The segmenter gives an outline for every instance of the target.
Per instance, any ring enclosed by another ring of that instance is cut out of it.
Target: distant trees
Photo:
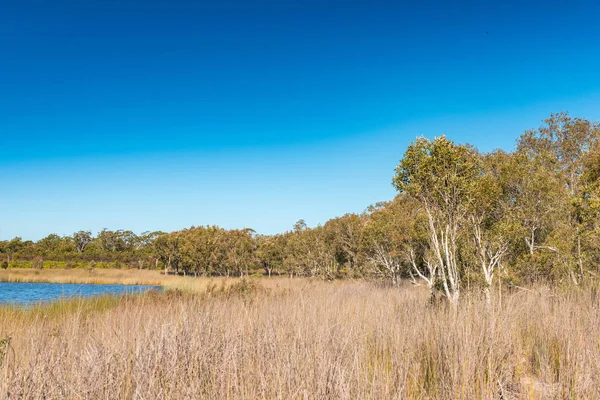
[[[78,253],[83,253],[83,252],[87,246],[92,240],[92,233],[89,231],[78,231],[72,235],[74,244],[76,249]]]
[[[106,252],[123,252],[130,251],[136,247],[138,243],[138,236],[130,230],[122,230],[112,231],[104,228],[98,235],[97,240],[102,250]]]
[[[9,241],[0,242],[0,252],[5,258],[7,263],[10,263],[15,255],[20,251],[27,247],[28,243],[23,241],[19,236]]]
[[[258,235],[256,238],[256,244],[257,248],[256,253],[256,261],[264,269],[266,274],[270,277],[274,273],[282,273],[284,270],[284,264],[286,253],[288,239],[287,235],[281,234],[271,236],[265,235]]]
[[[101,262],[105,266],[119,267],[126,265],[139,268],[157,264],[152,260],[156,260],[153,248],[153,242],[159,236],[157,232],[150,233],[146,232],[138,236],[130,231],[112,231],[104,229],[95,238],[90,231],[79,231],[70,236],[60,236],[56,234],[51,234],[35,242],[29,241],[22,241],[19,237],[9,241],[0,241],[0,256],[9,264],[19,261],[32,263],[35,257],[39,257],[48,262],[56,264],[58,262],[67,263],[71,266],[78,264],[83,267],[92,262]]]
[[[204,276],[216,274],[226,276],[242,276],[249,273],[256,263],[256,250],[257,242],[254,236],[254,231],[250,229],[236,230],[227,230],[214,226],[199,226],[159,236],[154,242],[154,251],[166,269],[173,269],[177,272],[181,271],[185,274],[200,275]]]
[[[153,244],[154,246],[154,252],[164,266],[166,272],[170,269],[174,269],[178,272],[181,259],[182,256],[181,251],[180,235],[176,232],[171,234],[167,234],[157,237]]]

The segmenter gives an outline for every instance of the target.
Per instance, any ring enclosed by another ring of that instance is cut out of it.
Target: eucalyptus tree
[[[179,234],[181,238],[180,248],[181,258],[181,267],[185,274],[188,273],[193,273],[194,275],[207,273],[209,269],[208,262],[209,257],[208,241],[206,236],[206,229],[203,227],[193,227],[179,231]]]
[[[12,239],[13,240],[0,242],[0,253],[6,257],[6,262],[9,263],[14,260],[15,254],[25,249],[28,245],[27,241],[23,241],[20,237],[16,237]]]
[[[306,230],[305,235],[308,240],[307,242],[308,246],[312,247],[312,256],[309,261],[310,271],[306,271],[312,276],[316,276],[318,275],[330,279],[335,278],[340,266],[332,237],[328,233],[325,227],[320,225],[312,229]]]
[[[79,253],[83,253],[89,243],[91,243],[93,239],[92,233],[89,231],[85,231],[81,230],[77,232],[76,232],[72,235],[73,241],[75,245],[76,251]]]
[[[256,232],[249,228],[243,229],[228,230],[224,235],[225,262],[231,269],[233,273],[240,276],[247,275],[250,267],[254,265],[255,259],[255,242],[252,235]]]
[[[557,113],[544,120],[544,125],[536,130],[526,131],[518,140],[518,151],[526,152],[529,157],[537,159],[546,164],[547,168],[562,180],[571,196],[577,196],[581,189],[581,180],[584,170],[585,157],[589,150],[595,146],[600,139],[600,126],[587,120],[579,118],[572,118],[566,113]]]
[[[413,283],[417,283],[416,276],[424,280],[429,288],[433,288],[436,278],[436,263],[427,262],[426,226],[421,207],[414,199],[405,195],[399,195],[393,201],[371,208],[362,234],[363,242],[362,246],[368,259],[376,268],[378,272],[391,281],[393,285],[398,285],[402,277],[410,277]]]
[[[428,233],[428,243],[432,255],[429,262],[435,265],[445,295],[452,304],[456,304],[459,300],[461,285],[461,266],[458,259],[459,241],[466,233],[466,229],[477,191],[477,179],[482,171],[480,160],[473,148],[456,144],[449,140],[444,135],[432,141],[422,137],[410,144],[398,166],[392,183],[400,193],[405,193],[419,201],[427,217]]]
[[[181,245],[182,244],[181,235],[178,231],[173,233],[162,235],[157,237],[153,244],[155,253],[165,267],[165,273],[168,273],[169,269],[175,268],[176,272],[179,273],[179,265],[182,258]]]
[[[559,267],[570,275],[576,285],[584,276],[584,260],[586,256],[582,250],[582,240],[586,235],[581,205],[585,204],[586,188],[584,180],[585,166],[588,153],[597,146],[600,139],[600,129],[599,125],[583,119],[570,117],[565,113],[554,114],[544,121],[544,125],[536,130],[527,131],[518,139],[518,152],[524,154],[527,159],[520,164],[525,166],[534,164],[540,173],[530,173],[529,179],[536,185],[536,180],[540,179],[547,183],[546,187],[529,191],[535,193],[545,192],[544,206],[546,211],[551,214],[552,230],[547,236],[552,239],[553,244],[538,246],[533,239],[529,240],[530,255],[537,249],[549,250],[555,253],[555,258],[559,260]]]
[[[35,254],[45,257],[60,258],[67,256],[74,250],[74,244],[71,237],[62,237],[56,234],[51,234],[39,240],[34,244],[33,249]]]
[[[288,235],[282,234],[278,234],[271,236],[263,235],[259,235],[256,237],[257,245],[256,256],[258,261],[265,270],[266,273],[270,278],[275,271],[275,273],[283,271],[285,257],[288,238]]]
[[[484,285],[484,290],[488,303],[491,302],[491,291],[497,271],[502,268],[504,256],[509,252],[514,232],[519,230],[516,222],[511,216],[514,206],[514,196],[508,189],[513,173],[510,161],[513,155],[502,151],[496,151],[488,154],[481,156],[482,166],[482,174],[475,179],[477,184],[474,189],[474,195],[469,214],[470,230],[474,251],[474,256],[480,270]]]
[[[284,261],[284,265],[287,273],[291,276],[320,276],[331,278],[335,276],[338,270],[338,264],[336,256],[336,250],[326,229],[322,226],[318,226],[314,228],[309,228],[302,219],[295,224],[293,231],[287,234],[287,249]]]
[[[579,250],[586,264],[590,266],[588,273],[597,274],[600,272],[600,167],[600,143],[596,143],[589,151],[584,161],[584,172],[582,176],[582,195],[576,204],[578,210],[579,220],[581,227],[580,241],[579,242],[580,246]]]
[[[303,219],[301,219],[295,223],[292,231],[287,233],[287,249],[284,260],[284,265],[287,273],[290,277],[302,275],[311,270],[311,261],[313,258],[313,247],[310,242],[309,233],[310,230]]]
[[[348,268],[352,270],[356,269],[361,263],[361,251],[362,237],[366,221],[365,215],[361,215],[350,213],[338,218],[334,218],[326,222],[324,226],[328,244],[335,253],[338,267],[342,267],[347,264]]]
[[[120,252],[126,250],[126,243],[122,233],[125,232],[121,230],[113,231],[105,228],[100,232],[98,233],[97,238],[98,241],[102,250],[106,252]]]

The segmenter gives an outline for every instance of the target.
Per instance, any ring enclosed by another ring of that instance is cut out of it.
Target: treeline
[[[12,267],[28,267],[38,265],[41,261],[50,266],[54,265],[62,267],[81,267],[98,266],[122,268],[155,268],[159,265],[154,254],[153,242],[160,236],[167,234],[163,232],[146,232],[139,235],[127,230],[119,230],[115,231],[104,229],[95,236],[89,231],[79,231],[70,236],[60,236],[56,234],[51,234],[37,242],[25,241],[18,237],[8,241],[0,241],[0,264],[3,268]]]
[[[102,231],[94,238],[90,232],[79,232],[69,237],[49,236],[35,243],[16,239],[0,243],[0,251],[8,263],[36,258],[80,262],[103,261],[145,268],[161,268],[186,274],[237,276],[260,271],[268,275],[339,277],[380,277],[395,283],[404,278],[423,283],[454,301],[458,301],[462,288],[475,287],[488,291],[500,277],[516,285],[541,281],[578,284],[600,273],[600,131],[599,124],[562,114],[553,114],[539,129],[525,132],[517,141],[516,149],[511,152],[497,151],[482,153],[472,146],[455,144],[444,136],[431,140],[420,137],[409,146],[395,171],[392,182],[399,192],[395,200],[371,206],[361,214],[348,214],[311,229],[301,220],[288,232],[271,236],[258,235],[251,229],[227,230],[214,226],[195,227],[171,233],[154,232],[136,235],[128,231]]]

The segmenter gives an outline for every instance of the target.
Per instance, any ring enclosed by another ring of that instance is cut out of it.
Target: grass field
[[[27,268],[12,268],[0,271],[0,282],[44,282],[48,283],[105,284],[142,285],[162,286],[168,289],[176,289],[188,292],[202,292],[212,285],[227,285],[237,280],[235,279],[220,278],[200,279],[190,277],[171,275],[165,275],[162,271],[156,270],[112,269],[95,269],[90,271],[85,269],[46,269],[38,270]]]
[[[0,398],[120,398],[124,399],[239,398],[426,398],[465,399],[494,398],[600,398],[600,298],[594,289],[564,292],[542,290],[508,293],[489,310],[480,298],[465,298],[457,310],[428,303],[428,294],[424,289],[407,286],[397,290],[362,282],[325,282],[305,280],[267,279],[221,281],[198,279],[194,291],[171,291],[119,298],[110,297],[66,301],[25,310],[0,307]]]
[[[11,268],[4,270],[0,270],[0,282],[38,282],[61,283],[78,283],[83,284],[87,283],[102,284],[117,284],[136,285],[140,284],[149,285],[163,285],[169,282],[176,281],[179,277],[172,275],[164,275],[163,271],[152,270],[110,269],[95,269],[90,271],[85,269],[47,269],[37,270],[29,268]]]

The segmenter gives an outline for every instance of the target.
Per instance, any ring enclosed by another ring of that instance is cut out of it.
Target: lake
[[[86,297],[104,295],[137,294],[153,289],[161,291],[161,287],[151,286],[142,286],[99,284],[67,284],[45,283],[24,283],[0,282],[0,304],[28,304],[38,302],[51,301],[63,298]]]

